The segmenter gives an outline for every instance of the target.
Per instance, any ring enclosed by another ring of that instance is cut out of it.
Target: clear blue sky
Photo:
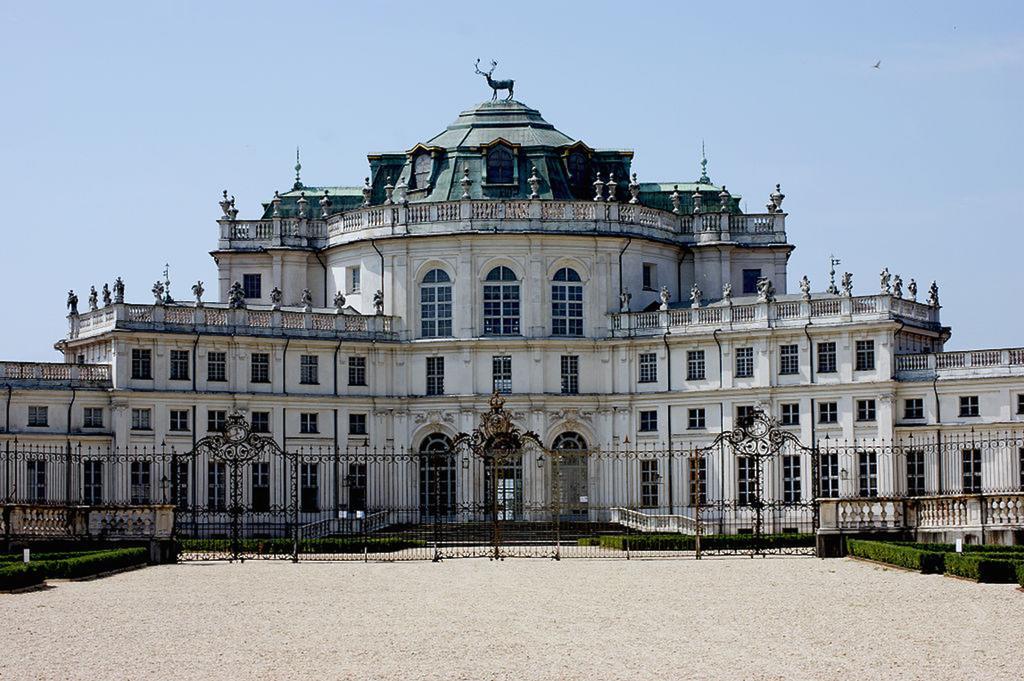
[[[7,307],[0,359],[55,360],[52,344],[65,333],[65,292],[74,287],[84,304],[88,287],[123,275],[131,300],[145,301],[165,262],[171,262],[173,291],[182,297],[197,278],[215,290],[215,267],[208,253],[216,245],[217,198],[224,187],[237,197],[241,217],[256,217],[260,201],[291,184],[295,145],[303,148],[303,179],[310,184],[357,184],[364,178],[367,152],[406,149],[443,129],[461,110],[490,95],[472,67],[476,57],[499,60],[499,75],[516,79],[516,98],[536,108],[564,132],[596,146],[634,148],[634,167],[642,180],[689,180],[697,176],[701,139],[707,142],[710,175],[760,210],[776,181],[787,195],[789,237],[798,246],[790,262],[790,287],[806,272],[818,291],[825,287],[830,252],[854,273],[855,292],[875,292],[881,267],[942,286],[943,321],[954,328],[950,348],[1024,345],[1021,261],[1024,245],[1020,200],[1024,179],[1024,2],[820,3],[591,3],[566,3],[372,3],[6,2],[0,10],[0,93],[0,180],[4,222],[0,280]]]

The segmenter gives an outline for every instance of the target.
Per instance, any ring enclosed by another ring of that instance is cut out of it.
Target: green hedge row
[[[1005,554],[963,553],[948,553],[945,559],[945,570],[946,574],[959,576],[986,583],[1012,583],[1019,580],[1018,571],[1024,567],[1024,560],[1016,559],[1006,559]]]
[[[703,550],[747,550],[757,548],[793,548],[815,546],[814,534],[777,534],[757,536],[731,533],[730,535],[701,535],[701,546]],[[672,534],[638,534],[634,535],[605,535],[598,538],[586,538],[577,543],[589,542],[585,545],[595,545],[592,541],[597,540],[597,544],[605,548],[638,551],[691,551],[696,549],[696,537],[692,535]]]
[[[1024,564],[1021,564],[1016,567],[1016,572],[1017,580],[1020,586],[1024,589]]]
[[[931,551],[907,545],[876,541],[847,539],[847,550],[850,555],[919,571],[926,574],[941,574],[945,568],[946,553],[939,551]]]
[[[145,564],[148,560],[148,551],[144,548],[130,548],[77,554],[68,557],[42,560],[34,560],[28,563],[11,563],[0,565],[0,590],[11,590],[39,584],[50,578],[81,578],[122,568]]]
[[[1024,558],[1024,545],[1013,545],[1009,546],[1003,545],[975,544],[965,545],[961,546],[964,553],[992,553],[1021,554]],[[933,543],[891,542],[894,544],[916,548],[924,550],[943,552],[948,553],[955,552],[955,544]]]
[[[426,547],[426,541],[397,536],[386,536],[382,537],[339,537],[299,541],[299,553],[305,554],[316,553],[380,553],[393,552],[411,548]],[[244,539],[239,541],[239,551],[246,553],[253,553],[259,555],[291,555],[293,551],[293,543],[292,539],[276,538],[274,539]],[[231,539],[188,539],[179,541],[180,550],[184,552],[211,553],[231,552]]]

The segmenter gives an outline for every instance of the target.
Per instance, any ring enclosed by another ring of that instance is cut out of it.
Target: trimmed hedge
[[[947,556],[944,552],[924,550],[911,546],[875,541],[847,539],[847,550],[850,555],[905,568],[917,570],[925,574],[941,574],[945,568],[945,560]]]
[[[11,590],[43,583],[46,578],[65,578],[69,579],[86,577],[113,570],[148,563],[148,552],[144,547],[112,550],[74,554],[67,557],[32,561],[28,563],[11,563],[0,565],[0,590]]]
[[[963,553],[986,553],[1019,554],[1024,558],[1024,545],[1014,545],[966,544],[962,546]],[[947,553],[955,552],[955,544],[929,543],[898,542],[890,542],[894,544],[930,551],[935,551]]]
[[[986,583],[1012,583],[1018,580],[1018,570],[1024,566],[1024,561],[1007,559],[999,554],[981,554],[951,553],[946,555],[945,564],[946,574],[959,576]]]
[[[729,535],[701,535],[701,550],[748,550],[756,548],[798,548],[814,546],[814,534],[774,534],[757,537],[753,535],[731,534]],[[635,535],[607,535],[599,537],[599,545],[606,548],[636,551],[696,551],[696,539],[694,535],[671,534],[637,534]]]
[[[1017,580],[1020,586],[1024,589],[1024,562],[1016,567],[1016,574]]]
[[[394,552],[410,548],[426,547],[427,543],[421,540],[397,536],[365,537],[338,537],[299,541],[299,554],[322,553],[381,553]],[[293,550],[293,540],[284,538],[272,539],[244,539],[239,541],[239,551],[261,555],[291,555]],[[179,541],[181,551],[207,553],[231,551],[231,539],[188,539]]]

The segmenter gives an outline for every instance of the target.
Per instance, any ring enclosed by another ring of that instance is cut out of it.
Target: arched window
[[[587,170],[587,159],[586,155],[578,151],[574,151],[569,156],[567,160],[567,167],[570,182],[577,197],[586,198],[590,189],[589,183],[590,179]]]
[[[447,517],[454,515],[456,506],[456,496],[455,455],[451,439],[441,433],[431,433],[422,440],[419,447],[419,474],[420,513],[422,518]]]
[[[483,291],[484,317],[484,335],[518,335],[520,331],[520,288],[515,273],[507,266],[499,266],[492,269],[486,276]]]
[[[452,287],[449,275],[443,269],[432,269],[425,276],[420,286],[421,300],[420,304],[421,332],[421,337],[450,337],[452,333]]]
[[[583,288],[579,274],[571,268],[565,267],[558,270],[554,276],[551,291],[552,329],[552,334],[558,336],[583,336]]]
[[[553,450],[587,451],[588,447],[585,438],[577,432],[567,431],[557,436],[552,445]]]
[[[588,518],[590,491],[589,487],[588,464],[586,453],[588,447],[585,438],[577,432],[568,431],[556,436],[551,448],[561,453],[559,468],[563,519],[580,521]]]
[[[487,155],[487,183],[492,184],[510,184],[514,182],[513,164],[514,162],[512,153],[507,147],[501,146],[496,146],[489,151]]]
[[[415,156],[413,167],[414,179],[414,189],[427,189],[429,186],[432,168],[432,160],[430,154],[424,152]]]

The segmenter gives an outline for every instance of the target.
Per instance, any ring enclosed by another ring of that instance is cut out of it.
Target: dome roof
[[[575,140],[556,129],[542,117],[539,111],[513,99],[483,102],[461,113],[447,129],[428,141],[425,145],[451,149],[482,146],[501,138],[513,144],[526,147],[535,146],[558,147],[574,144]]]

